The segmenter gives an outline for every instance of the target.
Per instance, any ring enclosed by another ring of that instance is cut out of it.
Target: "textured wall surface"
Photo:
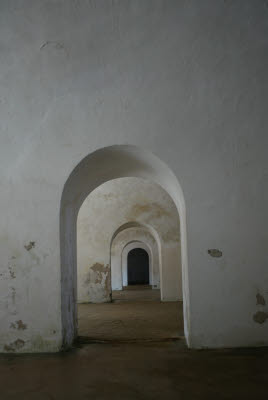
[[[111,272],[110,268],[111,260],[111,245],[114,252],[115,250],[112,243],[121,238],[120,243],[128,244],[131,239],[125,242],[123,231],[129,236],[132,232],[132,240],[144,239],[144,228],[129,228],[122,231],[113,239],[115,232],[123,225],[133,222],[141,224],[156,232],[159,242],[159,251],[161,259],[162,274],[171,273],[171,278],[166,286],[161,288],[162,300],[177,300],[182,298],[181,288],[180,229],[178,210],[171,198],[159,185],[139,178],[121,178],[107,182],[96,189],[86,198],[79,211],[77,222],[77,264],[78,302],[101,302],[110,301],[111,285]],[[114,274],[122,267],[118,261],[115,269],[113,270]],[[156,266],[159,275],[159,267],[156,261]],[[152,236],[148,231],[147,236]],[[143,231],[142,237],[139,231]]]
[[[268,56],[268,1],[178,0],[100,0],[96,1],[78,0],[1,0],[0,5],[0,49],[1,53],[0,84],[0,316],[0,351],[56,351],[62,345],[61,303],[60,244],[59,222],[61,197],[66,180],[77,164],[87,155],[100,148],[116,144],[131,144],[150,150],[168,165],[177,177],[184,193],[187,218],[189,301],[189,332],[192,347],[253,346],[268,344],[267,192]]]

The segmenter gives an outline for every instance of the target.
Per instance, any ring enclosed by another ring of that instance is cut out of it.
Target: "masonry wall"
[[[130,144],[152,151],[172,169],[183,189],[186,207],[189,268],[190,334],[192,347],[255,346],[268,344],[267,192],[268,56],[268,10],[266,1],[176,0],[93,1],[65,0],[1,0],[0,5],[0,192],[0,351],[10,352],[37,351],[56,351],[62,346],[59,219],[61,194],[68,176],[81,159],[97,149],[116,144]]]

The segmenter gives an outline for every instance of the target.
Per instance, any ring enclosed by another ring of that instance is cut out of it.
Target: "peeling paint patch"
[[[222,251],[218,249],[208,249],[208,253],[211,257],[215,257],[218,258],[222,257]]]
[[[15,352],[15,351],[20,349],[25,346],[25,341],[21,339],[17,339],[17,340],[9,344],[4,346],[4,350],[8,352]]]
[[[94,270],[92,271],[99,273],[97,272],[102,272],[104,273],[108,271],[108,269],[107,271],[108,265],[104,266],[104,264],[98,263],[98,262],[96,263],[91,266],[91,270]]]
[[[268,313],[266,312],[259,311],[257,312],[253,315],[253,319],[256,323],[263,324],[268,318]]]
[[[257,300],[256,304],[259,305],[266,305],[266,302],[263,296],[259,293],[257,293],[256,296],[256,300]]]
[[[8,267],[9,273],[11,278],[14,279],[16,278],[15,272],[13,271],[11,266]]]
[[[0,273],[0,279],[2,280],[6,280],[15,279],[16,277],[16,275],[14,271],[15,266],[14,262],[9,262],[6,270]]]
[[[103,290],[105,290],[106,294],[110,295],[110,268],[109,264],[105,265],[97,262],[98,263],[95,263],[91,266],[89,271],[88,276],[84,282],[85,285],[96,284],[102,285]]]
[[[27,325],[25,323],[24,324],[22,320],[19,320],[14,323],[11,323],[10,326],[12,329],[23,330],[27,329]]]
[[[28,251],[29,251],[33,248],[35,247],[35,242],[34,241],[30,241],[29,244],[24,246],[24,248]]]

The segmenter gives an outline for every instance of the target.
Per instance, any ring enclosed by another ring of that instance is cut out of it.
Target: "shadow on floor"
[[[164,398],[170,400],[250,400],[254,399],[267,400],[268,362],[268,349],[249,349],[237,350],[199,351],[189,350],[183,346],[181,341],[171,343],[129,344],[97,344],[85,345],[78,349],[62,354],[40,355],[25,355],[0,357],[0,377],[1,383],[0,396],[1,400],[84,400],[88,399],[105,400],[159,400]]]
[[[78,324],[79,328],[78,332],[81,342],[120,342],[151,341],[180,340],[183,336],[183,313],[182,302],[160,302],[160,295],[159,290],[130,290],[113,292],[113,303],[87,304],[78,304]]]

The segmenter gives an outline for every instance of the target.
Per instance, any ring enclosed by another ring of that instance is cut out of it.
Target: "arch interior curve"
[[[76,243],[76,224],[78,212],[85,198],[97,187],[110,180],[122,177],[138,177],[150,180],[161,186],[172,198],[178,210],[180,218],[180,229],[184,310],[184,326],[186,339],[189,344],[190,322],[190,304],[188,278],[186,229],[186,213],[183,192],[175,175],[167,165],[150,151],[131,145],[114,145],[97,150],[87,156],[73,169],[66,182],[63,189],[60,208],[60,235],[61,257],[61,305],[62,337],[63,347],[70,347],[77,334],[77,311],[76,300],[77,296]]]

